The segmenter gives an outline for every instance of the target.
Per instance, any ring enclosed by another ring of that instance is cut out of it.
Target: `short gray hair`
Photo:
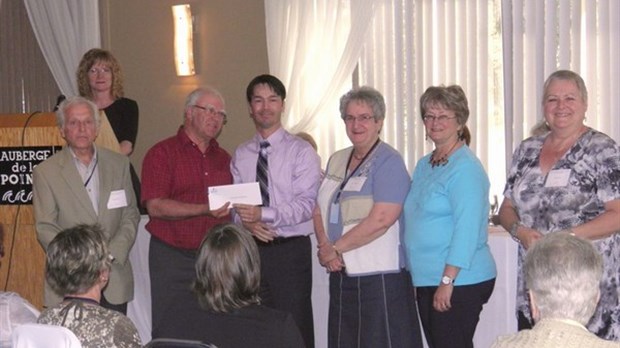
[[[384,98],[380,92],[373,88],[368,86],[364,86],[352,89],[340,98],[340,106],[339,108],[342,120],[346,119],[346,109],[351,101],[362,101],[371,107],[375,121],[382,120],[385,118],[386,112],[386,106]]]
[[[250,233],[242,227],[229,223],[215,226],[207,233],[200,246],[195,264],[196,278],[193,285],[193,289],[197,296],[202,308],[215,312],[227,312],[253,304],[259,303],[260,277],[260,259],[256,243]]]
[[[65,123],[66,117],[66,111],[70,108],[77,105],[85,105],[88,107],[91,114],[94,118],[97,129],[99,129],[100,125],[100,117],[98,107],[93,102],[88,99],[84,97],[78,96],[69,97],[60,103],[56,112],[57,124],[59,128],[63,128]]]
[[[48,246],[46,257],[46,278],[52,288],[61,295],[80,294],[87,291],[97,283],[102,272],[110,269],[110,256],[107,245],[104,239],[102,229],[97,225],[78,225],[58,233]]]
[[[533,292],[536,304],[540,312],[540,318],[554,318],[571,319],[586,325],[594,313],[597,305],[603,268],[601,255],[597,252],[590,242],[563,232],[556,232],[547,235],[535,244],[527,253],[524,269],[527,288]]]
[[[194,90],[190,93],[186,99],[185,104],[185,109],[195,104],[198,99],[205,95],[210,95],[214,96],[218,98],[225,104],[225,100],[220,92],[214,88],[209,86],[198,88]]]

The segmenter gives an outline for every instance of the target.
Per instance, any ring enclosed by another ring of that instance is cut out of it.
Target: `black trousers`
[[[291,313],[302,334],[307,348],[314,348],[314,338],[313,317],[311,297],[312,285],[312,257],[311,242],[309,237],[277,238],[274,242],[266,243],[257,241],[261,262],[261,303],[269,307]]]
[[[446,312],[436,311],[433,307],[433,298],[437,287],[417,287],[417,298],[420,317],[429,348],[473,348],[473,338],[483,305],[488,302],[494,288],[495,278],[479,283],[470,285],[454,286],[451,301],[451,309]]]
[[[149,269],[151,285],[152,311],[152,338],[164,338],[177,337],[169,330],[165,330],[166,337],[162,336],[161,332],[170,321],[184,322],[191,321],[187,316],[172,317],[174,313],[179,312],[170,310],[180,305],[184,308],[195,306],[196,300],[190,287],[195,277],[195,264],[196,252],[174,248],[151,236],[149,255]],[[186,302],[188,305],[181,305]]]

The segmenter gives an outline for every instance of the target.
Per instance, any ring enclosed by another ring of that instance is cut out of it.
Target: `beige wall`
[[[208,84],[220,90],[225,97],[229,119],[219,139],[220,144],[231,153],[238,144],[252,136],[254,129],[248,115],[245,97],[245,87],[254,76],[268,71],[263,0],[258,0],[130,0],[101,0],[103,38],[103,46],[112,51],[122,65],[125,81],[125,95],[139,102],[140,120],[138,138],[134,153],[130,158],[139,173],[143,157],[150,147],[158,141],[176,133],[178,127],[182,122],[182,113],[185,97],[194,88]],[[197,75],[190,77],[176,77],[173,59],[173,30],[171,6],[182,3],[191,4],[197,27],[194,36]]]

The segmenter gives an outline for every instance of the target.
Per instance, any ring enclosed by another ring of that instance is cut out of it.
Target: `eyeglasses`
[[[371,115],[362,115],[357,117],[350,115],[348,115],[344,117],[344,119],[345,123],[352,124],[356,121],[360,123],[366,123],[375,118]]]
[[[90,74],[95,75],[100,73],[101,74],[109,74],[112,72],[111,68],[107,67],[101,68],[94,68],[94,67],[88,70],[89,75]]]
[[[226,124],[227,120],[227,115],[225,111],[223,110],[219,110],[219,111],[212,105],[208,104],[204,106],[195,105],[191,105],[200,110],[210,116],[216,116],[220,119],[219,120]]]
[[[88,128],[94,128],[95,126],[95,122],[94,118],[90,118],[82,121],[73,119],[65,123],[64,127],[71,129],[77,129],[81,127]]]
[[[447,121],[447,120],[456,118],[456,116],[452,116],[452,117],[445,115],[436,116],[430,115],[426,115],[422,117],[422,118],[425,123],[432,123],[435,121],[442,123],[448,122]]]

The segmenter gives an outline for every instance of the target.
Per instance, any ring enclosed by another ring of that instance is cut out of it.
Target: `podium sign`
[[[31,146],[27,147],[0,147],[0,205],[28,204],[32,204],[32,174],[34,167],[55,153],[61,150],[62,146]]]

